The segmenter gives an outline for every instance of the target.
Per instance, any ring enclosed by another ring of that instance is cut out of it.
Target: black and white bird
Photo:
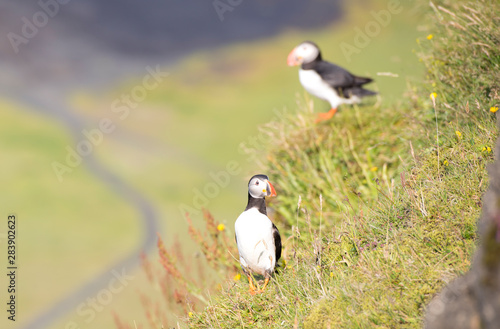
[[[263,292],[267,285],[276,266],[278,260],[280,259],[282,250],[281,239],[278,229],[268,217],[266,209],[265,196],[269,197],[276,196],[276,191],[266,175],[255,175],[250,180],[248,184],[248,203],[245,210],[237,219],[235,223],[235,236],[240,258],[240,263],[243,271],[248,278],[250,287],[249,288],[250,293],[254,294]],[[254,284],[251,275],[253,273],[260,275],[265,278],[263,289],[258,290]]]
[[[299,79],[303,87],[311,94],[330,103],[332,109],[328,112],[319,114],[316,122],[330,119],[337,111],[338,106],[342,104],[352,104],[359,103],[364,96],[376,95],[377,93],[363,88],[362,86],[373,81],[371,78],[361,77],[353,75],[344,68],[323,60],[319,47],[314,43],[309,41],[305,41],[293,49],[288,56],[287,63],[290,66],[294,66],[301,65],[299,72]]]

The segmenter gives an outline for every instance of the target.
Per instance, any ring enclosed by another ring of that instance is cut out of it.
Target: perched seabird
[[[240,263],[243,271],[248,278],[250,287],[249,290],[251,294],[261,293],[266,287],[269,281],[277,263],[281,256],[282,247],[280,234],[277,228],[268,217],[266,210],[265,197],[276,196],[276,192],[266,175],[255,175],[250,180],[248,184],[248,203],[245,210],[237,219],[235,223],[235,235],[240,258]],[[264,285],[261,290],[257,290],[252,279],[251,273],[261,275],[265,278]]]
[[[330,119],[337,111],[338,106],[342,104],[352,104],[359,103],[362,97],[378,94],[377,93],[363,88],[362,86],[373,81],[371,78],[359,77],[352,74],[345,69],[329,62],[323,60],[319,47],[314,43],[309,41],[305,41],[293,49],[288,56],[287,63],[290,66],[302,65],[299,71],[299,79],[303,87],[311,94],[330,103],[331,109],[328,113],[319,113],[316,122]]]

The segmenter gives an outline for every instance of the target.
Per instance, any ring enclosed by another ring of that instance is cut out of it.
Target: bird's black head
[[[267,196],[276,196],[276,192],[274,188],[270,182],[268,176],[263,174],[254,175],[249,181],[248,186],[248,192],[250,196],[256,199],[261,199]]]
[[[276,192],[273,186],[269,181],[268,176],[260,174],[253,176],[250,180],[248,184],[248,203],[245,211],[253,208],[257,208],[262,214],[267,215],[265,200],[265,196],[271,197],[276,196]]]

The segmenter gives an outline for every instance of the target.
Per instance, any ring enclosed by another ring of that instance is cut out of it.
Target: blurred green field
[[[275,117],[273,110],[296,112],[297,103],[309,98],[299,84],[296,68],[286,67],[286,57],[289,51],[303,40],[313,40],[321,46],[324,58],[346,67],[355,74],[373,76],[376,82],[368,87],[379,91],[383,102],[399,100],[408,83],[420,79],[422,68],[416,65],[412,49],[416,47],[415,38],[425,36],[410,5],[403,5],[403,13],[391,16],[391,22],[348,62],[339,46],[343,42],[353,44],[357,27],[364,29],[367,22],[375,20],[369,11],[386,9],[386,4],[373,1],[350,2],[342,21],[320,30],[303,31],[289,30],[276,37],[231,45],[220,49],[207,50],[188,56],[168,69],[170,76],[141,103],[97,149],[95,154],[108,168],[146,195],[155,206],[162,220],[162,236],[170,239],[175,235],[186,236],[186,225],[179,209],[180,204],[192,205],[193,188],[202,189],[211,179],[210,172],[223,171],[228,162],[235,161],[243,170],[205,206],[231,231],[234,220],[246,204],[246,181],[257,167],[238,151],[239,145],[258,134],[257,126]],[[3,157],[0,173],[4,187],[0,192],[0,208],[17,214],[20,221],[19,250],[21,262],[19,299],[23,322],[34,316],[136,248],[142,233],[139,215],[135,209],[117,196],[81,166],[59,183],[51,169],[52,161],[63,161],[66,154],[65,147],[74,143],[63,127],[47,118],[26,111],[15,104],[2,101],[0,106],[4,114],[0,126],[0,147]],[[125,320],[142,322],[143,314],[137,292],[146,289],[143,276],[137,273],[137,278],[90,324],[82,324],[81,328],[109,328],[113,326],[110,311],[116,310]],[[109,114],[110,103],[122,93],[129,91],[137,82],[132,79],[99,96],[84,90],[76,90],[68,97],[78,113],[88,120],[91,129],[100,118]],[[316,109],[328,109],[327,104],[314,99]],[[400,77],[377,76],[377,72],[392,72]],[[57,327],[79,316],[71,313]],[[201,216],[193,216],[194,221],[199,221]]]
[[[18,262],[19,308],[23,315],[18,317],[21,323],[42,310],[76,288],[79,284],[92,278],[117,259],[123,257],[135,249],[139,241],[137,233],[141,228],[136,218],[137,214],[135,209],[124,203],[91,175],[82,167],[78,168],[60,184],[51,169],[52,161],[65,157],[65,146],[70,142],[68,134],[59,126],[48,119],[31,113],[16,105],[2,101],[0,105],[3,114],[0,131],[0,146],[4,159],[0,173],[3,184],[0,200],[0,207],[6,217],[9,212],[18,216]],[[6,233],[6,226],[0,229],[1,233]]]

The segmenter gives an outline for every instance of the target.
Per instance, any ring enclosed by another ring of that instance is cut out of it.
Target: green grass
[[[265,293],[253,297],[248,294],[246,280],[225,283],[220,293],[211,296],[210,303],[184,320],[184,326],[195,328],[421,328],[425,305],[448,282],[468,270],[477,240],[476,225],[481,209],[481,198],[488,185],[487,164],[493,161],[493,147],[498,134],[496,115],[489,109],[499,105],[500,57],[499,6],[496,1],[437,1],[429,7],[421,1],[427,19],[420,28],[426,30],[417,41],[416,51],[428,72],[424,83],[411,84],[403,102],[345,109],[326,124],[314,125],[310,102],[302,102],[297,113],[290,113],[282,120],[275,120],[263,126],[262,131],[274,141],[259,151],[262,171],[267,172],[278,191],[278,196],[269,206],[277,212],[274,217],[285,241],[284,254],[286,264]],[[428,96],[436,92],[435,102]]]

